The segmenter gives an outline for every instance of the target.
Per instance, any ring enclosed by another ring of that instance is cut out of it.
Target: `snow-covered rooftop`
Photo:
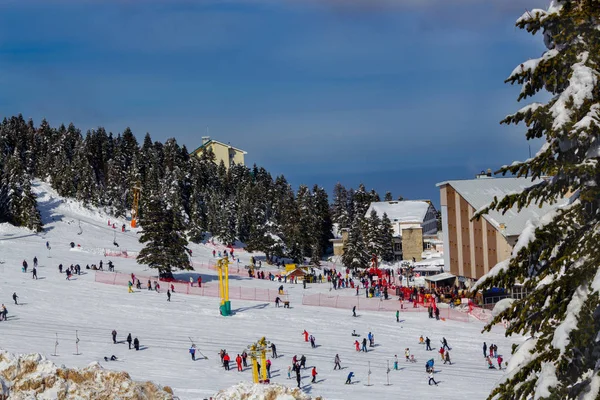
[[[482,209],[490,204],[496,196],[499,200],[507,195],[521,192],[525,189],[541,182],[541,179],[532,180],[527,178],[492,178],[490,179],[454,180],[438,183],[436,186],[440,187],[447,184],[451,186],[477,211]],[[565,200],[554,205],[545,204],[540,208],[536,203],[517,211],[517,207],[513,207],[504,214],[497,211],[491,211],[483,217],[499,230],[503,235],[507,237],[519,235],[524,229],[528,220],[537,220],[542,216],[560,205],[564,204]],[[505,224],[505,230],[500,229],[501,223]]]
[[[392,222],[416,222],[420,223],[424,222],[427,211],[430,205],[427,201],[419,200],[405,200],[401,201],[395,201],[373,202],[370,205],[366,213],[367,218],[373,209],[376,211],[378,216],[381,218],[385,213]]]

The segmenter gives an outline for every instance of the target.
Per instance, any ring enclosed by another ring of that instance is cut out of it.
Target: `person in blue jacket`
[[[189,352],[191,355],[192,360],[195,361],[195,354],[196,350],[195,345],[192,345],[189,350]]]
[[[352,382],[351,380],[354,375],[353,372],[350,372],[347,377],[347,379],[345,383],[347,384],[351,384]]]

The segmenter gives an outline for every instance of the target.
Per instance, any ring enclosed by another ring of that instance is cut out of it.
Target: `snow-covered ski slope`
[[[40,352],[61,366],[81,367],[98,360],[105,368],[128,371],[134,380],[149,380],[172,387],[180,399],[204,399],[238,382],[251,380],[251,371],[226,371],[220,366],[218,352],[226,348],[233,359],[251,343],[264,336],[276,344],[280,358],[273,360],[272,381],[293,386],[296,380],[287,380],[287,369],[293,355],[307,355],[307,366],[316,366],[319,374],[316,384],[311,384],[308,367],[303,373],[302,386],[307,394],[332,399],[361,400],[366,397],[385,399],[484,399],[503,373],[497,370],[488,370],[482,354],[482,342],[496,343],[505,360],[509,360],[511,343],[520,343],[521,338],[506,339],[500,326],[483,335],[481,322],[436,321],[428,319],[426,313],[403,313],[398,324],[393,313],[360,312],[355,319],[348,310],[301,306],[301,294],[328,290],[326,285],[311,285],[304,291],[301,285],[284,284],[290,294],[291,309],[276,308],[273,303],[232,300],[233,317],[219,316],[218,298],[176,294],[167,302],[166,287],[159,293],[144,290],[128,293],[126,287],[97,283],[92,270],[85,270],[85,265],[113,260],[117,271],[147,275],[152,273],[132,259],[103,257],[104,251],[116,240],[122,250],[139,251],[138,235],[128,227],[125,233],[119,232],[124,220],[115,220],[117,232],[106,224],[110,216],[83,207],[75,201],[62,199],[45,183],[37,182],[35,186],[46,230],[39,234],[5,224],[0,225],[0,303],[7,305],[9,320],[0,322],[0,348],[16,353]],[[428,336],[438,350],[443,336],[449,341],[453,365],[443,365],[436,350],[428,352],[417,342],[420,335]],[[367,354],[354,351],[352,329],[364,337],[370,332],[374,333],[376,345]],[[237,276],[231,278],[231,285],[277,289],[280,284]],[[198,265],[212,261],[213,245],[192,245],[194,262]],[[82,275],[67,281],[58,271],[59,262],[66,266],[77,263],[82,266]],[[429,386],[424,364],[428,358],[435,358],[437,386]],[[193,362],[188,353],[191,337],[201,352],[209,358]],[[141,351],[129,350],[125,338],[129,332],[140,339]],[[198,271],[208,285],[216,285],[216,275],[208,269],[199,267]],[[391,369],[395,353],[400,361],[400,370],[389,372],[390,386],[385,385],[388,360]],[[301,334],[304,329],[315,336],[318,347],[312,350]],[[418,361],[414,363],[404,362],[404,350],[408,346]],[[39,259],[38,280],[32,280],[33,256]],[[333,360],[336,353],[340,356],[343,370],[333,371]],[[350,370],[357,376],[352,386],[343,384]],[[247,264],[250,254],[239,250],[242,264]],[[104,362],[103,357],[115,354],[119,362]],[[117,330],[119,344],[112,344],[111,332]],[[28,273],[20,272],[23,259],[29,263]],[[20,305],[14,305],[11,295],[17,293]],[[81,246],[71,250],[70,241]],[[80,340],[76,354],[76,332]],[[368,362],[372,373],[368,378]]]

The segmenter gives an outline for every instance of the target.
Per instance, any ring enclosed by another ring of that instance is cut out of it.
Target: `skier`
[[[353,317],[354,317],[358,316],[356,314],[356,306],[352,306],[354,307],[352,309]]]
[[[271,367],[271,363],[270,359],[267,359],[266,364],[267,375],[268,379],[271,379],[270,369]]]
[[[175,288],[173,282],[171,285],[171,292],[174,293],[175,292]]]
[[[132,338],[131,333],[129,333],[126,340],[128,343],[129,349],[131,349],[132,342]]]
[[[63,265],[61,264],[60,263],[58,269],[59,267],[59,273],[62,273]]]
[[[198,287],[201,288],[202,282],[202,277],[200,276],[199,275],[197,280],[198,284]]]
[[[441,358],[441,361],[444,361],[444,347],[440,347],[439,353]]]
[[[133,288],[133,284],[130,280],[128,283],[128,292],[130,293],[134,293]]]
[[[296,371],[296,378],[298,386],[298,388],[300,388],[301,378],[300,371],[298,368]]]
[[[356,349],[357,352],[360,351],[360,344],[358,340],[355,340],[355,344],[354,342]]]
[[[429,373],[429,385],[431,385],[432,381],[437,387],[438,382],[435,381],[434,377],[434,373],[435,372],[431,371]]]
[[[334,371],[336,368],[341,369],[340,360],[339,356],[340,355],[336,354],[334,360]]]
[[[425,341],[426,345],[426,351],[430,351],[433,349],[430,346],[430,340],[427,336]]]
[[[396,313],[396,321],[399,322],[399,310],[397,310]]]
[[[46,243],[46,247],[49,251],[51,249],[49,243],[49,241],[47,241]]]
[[[281,300],[279,296],[277,296],[275,300],[275,304],[278,309],[279,305],[279,304]]]
[[[36,279],[36,280],[38,279],[37,274],[37,270],[35,266],[34,267],[32,270],[32,279]]]
[[[367,352],[368,352],[367,345],[367,338],[363,338],[362,345],[362,351]]]
[[[194,344],[192,344],[189,350],[189,352],[193,361],[195,361],[195,357],[196,349]]]
[[[147,283],[147,287],[148,291],[151,291],[152,289],[152,287],[150,279],[149,279]]]
[[[117,331],[113,329],[112,334],[113,343],[115,344],[117,343],[116,339],[117,333]]]
[[[373,336],[371,332],[369,332],[367,338],[368,336],[369,343],[369,347],[373,347]]]
[[[483,344],[483,352],[484,358],[487,357],[487,345],[485,341]]]
[[[316,367],[313,367],[312,372],[311,370],[312,379],[311,383],[316,383],[316,377],[318,373],[317,374]]]
[[[422,344],[420,345],[424,344],[424,339],[422,335],[421,335],[419,339],[419,344]]]
[[[396,354],[394,357],[394,361],[393,366],[394,364],[394,370],[398,370],[398,358]]]
[[[501,371],[502,368],[502,364],[503,358],[500,356],[497,357],[498,366]]]
[[[244,368],[245,367],[247,367],[247,354],[244,350],[241,356],[242,356],[242,360]]]
[[[35,255],[33,260],[34,264],[34,267],[37,267],[38,264],[38,260],[36,256]]]
[[[447,341],[444,336],[442,342],[444,348],[448,350],[451,350],[448,345]]]
[[[292,367],[290,366],[288,366],[287,377],[287,379],[291,379],[291,373]]]
[[[309,342],[308,341],[309,334],[305,329],[302,334],[304,335],[305,342]]]
[[[139,279],[137,279],[136,286],[137,289],[141,290],[141,283]]]
[[[278,357],[275,344],[273,342],[271,345],[272,354],[273,358],[278,358]]]
[[[445,354],[444,360],[444,364],[449,363],[451,366],[452,364],[452,363],[450,359],[449,352],[450,351],[446,351]]]
[[[405,361],[410,361],[410,352],[409,348],[406,348],[405,351]]]
[[[18,305],[17,298],[18,300],[18,295],[17,297],[16,292],[14,292],[12,296],[12,297],[14,301],[15,305]]]
[[[22,262],[23,268],[23,272],[25,272],[26,274],[28,265],[26,261],[27,260],[23,260],[23,264]]]
[[[228,353],[225,353],[223,357],[223,361],[225,370],[230,370],[229,365],[230,359],[230,355],[229,357]]]
[[[190,287],[193,287],[194,281],[192,277],[190,276],[189,280],[190,282]]]
[[[309,340],[312,348],[316,348],[315,341],[315,337],[312,335],[310,335]]]
[[[242,363],[242,357],[238,354],[235,360],[236,360],[237,370],[241,372],[242,370],[243,372]]]
[[[354,376],[353,372],[350,372],[347,377],[347,379],[345,383],[346,384],[352,384],[352,380],[351,382],[353,376]]]
[[[306,368],[306,358],[303,354],[300,359],[300,367],[304,369]]]
[[[3,303],[0,307],[0,321],[2,320],[6,320],[7,318],[7,310],[4,304]]]
[[[138,338],[136,337],[133,342],[135,350],[138,351],[139,349],[140,344]]]
[[[104,359],[107,363],[110,359],[110,361],[117,361],[117,357],[114,355],[113,355],[109,358],[105,356]]]
[[[167,291],[167,297],[168,299],[166,300],[170,302],[171,297],[171,293],[169,289]]]

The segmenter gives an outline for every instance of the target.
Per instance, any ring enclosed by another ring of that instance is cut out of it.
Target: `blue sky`
[[[262,165],[275,176],[283,173],[291,184],[318,184],[330,190],[337,181],[356,188],[360,182],[380,192],[391,191],[394,197],[440,199],[435,184],[443,180],[471,178],[476,172],[526,158],[529,152],[523,129],[498,125],[501,118],[517,109],[518,88],[502,83],[515,66],[525,60],[542,55],[542,41],[514,27],[514,21],[527,9],[547,6],[547,0],[216,0],[180,1],[6,0],[0,3],[0,109],[5,116],[21,113],[37,123],[44,117],[54,125],[73,122],[84,131],[101,125],[117,134],[129,125],[140,141],[148,131],[155,141],[174,137],[191,150],[198,146],[208,126],[210,136],[248,151],[247,163]]]

